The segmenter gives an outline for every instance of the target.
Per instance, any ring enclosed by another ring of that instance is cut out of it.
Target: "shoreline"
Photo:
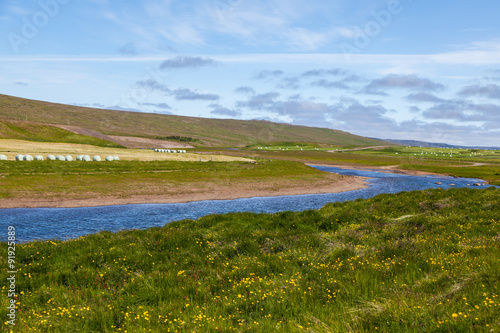
[[[185,203],[201,201],[218,200],[231,200],[249,198],[316,194],[339,193],[362,189],[368,187],[367,181],[370,177],[350,176],[342,176],[338,179],[339,174],[331,173],[330,182],[315,182],[311,184],[293,183],[288,186],[267,186],[261,183],[253,184],[243,183],[221,186],[207,186],[202,190],[187,187],[178,189],[178,193],[153,194],[149,195],[138,194],[125,197],[121,196],[98,196],[90,198],[53,198],[49,199],[33,198],[18,198],[0,199],[0,209],[45,208],[70,208],[99,207],[120,205]],[[335,167],[343,169],[366,170],[407,175],[422,176],[426,175],[445,176],[441,174],[414,170],[403,170],[397,169],[398,165],[382,166],[351,166],[339,164],[315,163],[304,163],[309,166],[316,166]]]
[[[156,204],[185,203],[198,201],[217,200],[229,200],[258,197],[265,197],[297,195],[337,193],[362,189],[368,187],[366,177],[350,176],[344,176],[340,179],[327,184],[310,184],[306,186],[293,186],[286,188],[270,189],[264,187],[260,188],[243,184],[235,184],[238,186],[225,186],[217,189],[186,193],[155,195],[137,195],[128,197],[104,196],[91,198],[59,199],[38,199],[22,198],[0,199],[0,209],[33,208],[69,208],[92,207],[139,204]]]

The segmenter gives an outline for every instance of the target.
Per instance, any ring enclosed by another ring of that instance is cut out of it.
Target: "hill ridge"
[[[240,147],[261,142],[312,142],[325,145],[352,146],[371,145],[380,144],[380,140],[367,138],[339,130],[332,129],[253,120],[201,118],[184,116],[101,109],[61,104],[27,99],[0,94],[0,117],[22,120],[27,119],[33,122],[55,125],[74,126],[97,132],[107,136],[130,136],[154,139],[176,136],[191,138],[195,141],[199,141],[198,146],[235,146]]]

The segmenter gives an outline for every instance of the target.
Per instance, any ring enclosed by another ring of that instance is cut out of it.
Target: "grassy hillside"
[[[84,135],[76,134],[66,130],[53,126],[30,122],[24,121],[19,121],[4,119],[0,119],[0,139],[15,139],[32,141],[47,142],[69,143],[86,144],[104,147],[122,147],[113,142],[108,141]]]
[[[370,139],[331,129],[296,126],[260,121],[252,121],[209,119],[134,112],[115,111],[81,107],[30,100],[0,94],[0,117],[5,117],[9,119],[27,119],[34,122],[78,126],[97,131],[109,135],[136,136],[152,138],[177,136],[190,138],[201,141],[203,146],[244,146],[260,142],[290,141],[299,142],[311,142],[329,145],[371,145],[380,144],[380,141]]]
[[[19,294],[16,332],[286,332],[500,332],[500,222],[499,218],[500,190],[491,188],[484,190],[456,189],[445,191],[440,189],[378,196],[368,200],[330,204],[319,210],[270,214],[237,213],[171,223],[163,227],[114,233],[105,232],[69,241],[51,241],[20,244],[16,247],[17,290]],[[6,318],[6,291],[2,291],[0,317]],[[0,256],[0,266],[7,267],[7,256]],[[6,282],[6,270],[0,270],[0,279]],[[1,243],[0,252],[7,253],[7,244]],[[3,331],[7,325],[2,319],[0,326]]]

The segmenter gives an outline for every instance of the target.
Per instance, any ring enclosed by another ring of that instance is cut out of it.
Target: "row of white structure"
[[[19,154],[15,156],[16,161],[42,161],[45,159],[42,155],[38,155],[32,156],[28,154],[24,155]],[[50,160],[55,161],[53,160],[64,161],[74,161],[73,156],[69,155],[54,155],[48,154],[45,160]],[[76,155],[76,161],[102,161],[102,158],[100,156],[96,155],[91,158],[89,155]],[[118,156],[106,156],[105,161],[116,161],[120,160]],[[0,160],[8,160],[7,155],[0,155]]]
[[[154,149],[155,152],[170,153],[187,153],[186,150],[179,150],[163,149],[159,149],[158,148]]]

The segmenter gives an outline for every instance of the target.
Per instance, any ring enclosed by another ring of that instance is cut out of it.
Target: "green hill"
[[[0,117],[17,120],[27,120],[37,123],[76,126],[99,132],[106,135],[133,136],[148,138],[182,137],[192,139],[195,145],[204,146],[226,146],[241,147],[261,142],[306,142],[327,145],[350,146],[380,145],[381,141],[367,138],[336,130],[293,125],[254,120],[250,121],[223,119],[213,119],[135,112],[117,111],[82,107],[38,101],[9,96],[0,94]]]

